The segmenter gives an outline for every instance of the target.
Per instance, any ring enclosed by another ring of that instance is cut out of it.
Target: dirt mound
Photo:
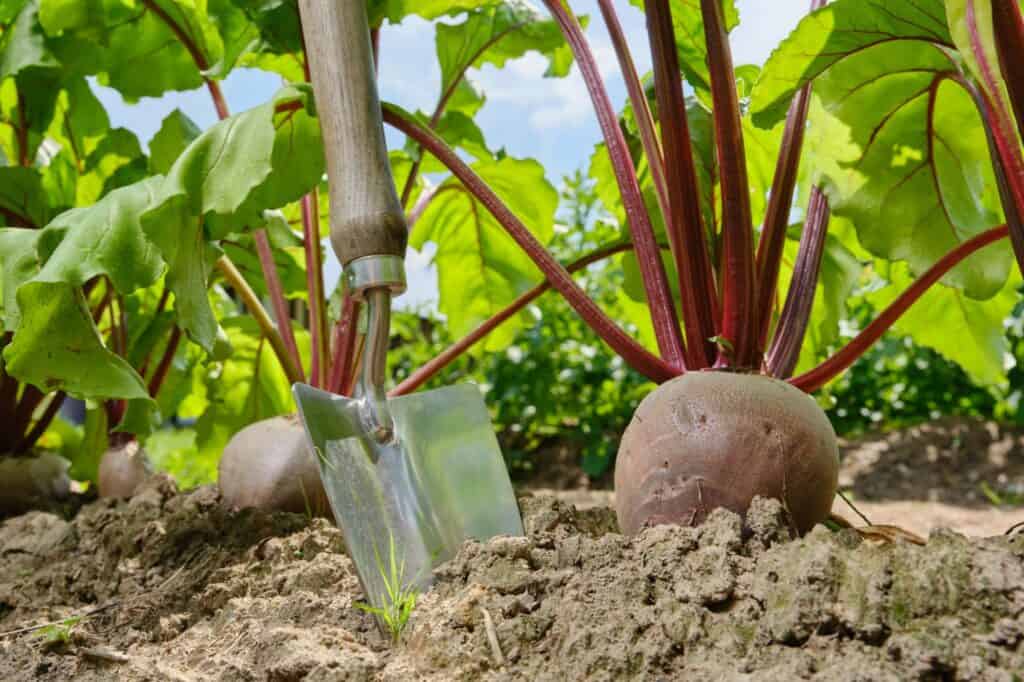
[[[851,490],[860,499],[872,501],[926,501],[978,508],[988,507],[995,503],[1024,504],[1024,428],[973,419],[949,417],[897,430],[867,435],[860,439],[842,442],[840,488]]]
[[[0,679],[173,680],[552,679],[962,679],[1011,680],[1024,666],[1024,534],[975,541],[939,530],[925,546],[869,544],[853,533],[818,529],[792,542],[779,505],[759,500],[743,529],[737,516],[721,510],[699,529],[658,527],[630,540],[615,533],[613,512],[600,508],[581,512],[547,497],[522,499],[529,536],[466,544],[458,556],[438,570],[436,587],[420,597],[403,644],[390,648],[368,615],[353,606],[362,596],[338,531],[326,522],[297,515],[223,511],[212,488],[178,495],[168,479],[158,478],[128,502],[93,502],[70,522],[39,512],[7,520],[0,528]],[[85,615],[45,629],[9,634],[14,629]]]

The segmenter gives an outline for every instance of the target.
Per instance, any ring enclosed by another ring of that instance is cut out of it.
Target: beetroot
[[[699,525],[713,509],[721,506],[743,515],[756,495],[781,500],[801,535],[828,516],[837,489],[838,448],[833,428],[825,415],[812,398],[787,383],[761,375],[708,371],[687,373],[660,386],[642,401],[621,440],[615,472],[616,508],[621,530],[632,535],[647,527],[665,523]]]
[[[116,498],[124,498],[131,497],[138,486],[153,473],[146,453],[134,439],[125,443],[111,447],[103,455],[99,464],[98,479],[98,492],[101,497]]]
[[[327,516],[331,512],[320,478],[317,458],[309,446],[301,421],[294,414],[269,419],[252,424],[237,433],[225,447],[219,464],[218,481],[225,505],[233,509],[252,507],[263,509]]]
[[[0,458],[0,515],[14,515],[37,509],[51,510],[71,495],[71,481],[67,473],[69,466],[69,461],[48,451],[35,455]]]

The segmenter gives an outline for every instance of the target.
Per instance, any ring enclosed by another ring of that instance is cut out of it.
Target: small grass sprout
[[[377,617],[386,629],[394,645],[399,642],[417,602],[419,592],[412,580],[410,585],[405,585],[405,560],[397,558],[397,551],[394,535],[389,533],[389,547],[387,565],[381,558],[376,546],[374,547],[377,569],[384,583],[385,589],[379,600],[383,605],[379,607],[360,602],[356,603],[356,607]]]

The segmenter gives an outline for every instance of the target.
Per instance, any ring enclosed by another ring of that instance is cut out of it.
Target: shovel
[[[429,585],[433,567],[451,558],[466,539],[523,534],[522,521],[508,474],[481,395],[474,385],[458,385],[389,399],[384,390],[391,298],[405,290],[404,258],[408,227],[392,181],[383,131],[364,0],[299,0],[302,23],[328,165],[331,207],[331,242],[343,268],[350,294],[362,300],[369,315],[363,362],[354,397],[339,396],[298,382],[292,389],[306,432],[318,459],[324,487],[370,605],[377,614],[394,612],[401,597],[421,591]]]

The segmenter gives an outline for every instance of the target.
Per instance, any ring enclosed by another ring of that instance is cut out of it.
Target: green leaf
[[[141,217],[144,230],[159,247],[169,267],[167,281],[174,294],[181,325],[190,338],[212,354],[216,347],[218,327],[205,292],[207,277],[218,254],[210,241],[264,222],[263,212],[294,202],[318,184],[324,171],[318,122],[313,116],[309,87],[289,87],[281,90],[272,101],[218,123],[194,140],[174,162],[151,208]],[[297,103],[299,109],[275,114],[275,105]]]
[[[920,273],[960,243],[1001,222],[1001,210],[984,128],[971,96],[954,80],[955,66],[941,49],[925,42],[898,41],[867,48],[837,63],[816,81],[815,91],[821,98],[825,110],[839,121],[821,123],[821,114],[810,123],[839,130],[839,123],[849,129],[846,138],[859,148],[856,160],[824,179],[834,214],[853,220],[861,244],[874,255],[891,260],[906,260],[914,273]],[[1012,263],[1009,249],[984,259],[972,258],[954,269],[943,281],[964,290],[970,298],[985,299],[1002,289]]]
[[[110,127],[109,119],[105,110],[88,84],[85,78],[75,77],[64,81],[56,103],[54,117],[47,134],[70,152],[78,163],[84,163],[86,158],[91,154]]]
[[[444,183],[412,230],[410,245],[419,250],[429,241],[437,245],[434,261],[438,269],[441,311],[446,315],[451,332],[456,335],[467,333],[511,302],[516,296],[543,279],[540,272],[489,213],[456,181],[450,179]],[[478,162],[472,167],[543,244],[553,236],[554,216],[558,201],[557,193],[545,179],[543,168],[534,161],[507,157],[499,161]],[[517,326],[506,323],[488,337],[487,348],[494,349],[508,344]]]
[[[15,227],[43,226],[49,218],[50,208],[47,203],[40,173],[37,169],[17,166],[0,166],[0,221]]]
[[[216,66],[224,58],[224,42],[208,9],[206,0],[151,0],[152,7],[140,7],[130,0],[41,0],[41,16],[46,32],[51,35],[61,34],[61,40],[55,49],[62,61],[88,73],[99,73],[99,82],[118,90],[129,102],[147,96],[157,97],[168,91],[194,89],[204,84],[201,70]],[[197,64],[190,47],[201,62]],[[189,42],[186,46],[180,35]]]
[[[218,238],[251,224],[261,223],[263,210],[280,208],[300,198],[318,184],[325,170],[318,122],[315,118],[310,86],[283,87],[269,102],[219,122],[195,139],[181,154],[168,172],[162,192],[162,202],[146,218],[153,223],[166,220],[171,224],[180,224],[186,215],[207,220],[213,238]],[[274,107],[295,104],[296,110],[277,113]]]
[[[1019,299],[1016,289],[1019,279],[1015,276],[1012,283],[987,301],[972,300],[956,289],[944,286],[932,286],[894,326],[895,332],[911,336],[916,343],[933,349],[959,365],[977,382],[983,385],[995,385],[1005,381],[1004,356],[1009,350],[1003,323]],[[898,264],[890,268],[881,268],[891,285],[867,296],[878,310],[890,302],[914,281],[905,265]],[[989,247],[980,255],[991,256],[999,247]]]
[[[81,286],[97,275],[106,275],[122,295],[153,285],[161,275],[164,264],[156,245],[148,239],[141,227],[139,217],[155,196],[162,178],[154,177],[144,182],[114,191],[98,204],[85,208],[73,209],[62,214],[42,230],[36,248],[42,267],[32,280],[37,282],[62,283]]]
[[[76,205],[82,206],[93,204],[113,188],[110,184],[118,182],[119,173],[139,162],[144,169],[146,162],[136,135],[125,128],[116,128],[109,131],[99,141],[95,148],[84,161],[76,187]],[[131,178],[127,185],[135,180]]]
[[[39,23],[39,0],[31,0],[23,6],[11,25],[0,36],[0,79],[21,74],[25,69],[57,69],[60,65],[48,48],[45,35]]]
[[[670,5],[680,67],[688,84],[698,91],[708,91],[710,87],[710,77],[707,65],[707,52],[700,3],[692,0],[671,0]],[[739,16],[734,0],[721,0],[727,29],[731,31],[739,24]],[[643,9],[644,0],[630,0],[631,5]]]
[[[448,146],[465,151],[478,161],[491,160],[494,155],[488,147],[482,132],[473,119],[461,111],[447,111],[439,120],[434,128],[435,133],[443,139]],[[421,148],[410,140],[405,147],[410,156],[422,155],[423,159],[420,170],[421,175],[433,173],[446,173],[448,168],[430,154],[423,152]],[[424,125],[429,125],[429,120],[421,111],[415,115]],[[403,188],[406,175],[397,186]],[[393,169],[393,174],[397,176],[400,171]]]
[[[196,424],[197,444],[201,459],[212,458],[216,461],[228,440],[243,427],[254,422],[294,411],[294,404],[290,391],[290,385],[272,351],[252,319],[240,316],[224,320],[224,327],[234,351],[229,358],[208,368],[204,373],[209,406]],[[298,347],[303,350],[309,347],[308,334],[303,330],[296,330]]]
[[[525,2],[505,2],[500,4],[482,8],[468,15],[463,22],[455,25],[439,23],[436,28],[436,48],[441,71],[441,87],[444,99],[453,90],[467,69],[490,64],[500,68],[509,60],[520,57],[530,51],[536,51],[550,58],[547,76],[566,76],[572,60],[564,55],[565,41],[556,23]]]
[[[17,292],[20,286],[34,276],[39,271],[39,262],[36,252],[36,247],[41,233],[37,230],[16,229],[0,229],[0,275],[2,275],[2,286],[3,300],[2,304],[3,326],[6,331],[13,331],[19,324],[21,317],[17,299]]]
[[[395,24],[400,23],[407,16],[416,15],[424,19],[433,19],[447,15],[452,15],[479,8],[498,4],[500,0],[367,0],[368,18],[371,26],[378,26],[385,20]]]
[[[797,27],[775,50],[765,65],[752,97],[751,108],[754,121],[759,127],[771,127],[784,118],[793,95],[801,87],[837,63],[851,56],[865,53],[875,47],[884,46],[891,50],[884,53],[872,51],[875,59],[895,58],[899,65],[901,52],[913,51],[925,43],[953,47],[946,21],[943,0],[836,0],[804,18]]]
[[[47,392],[61,390],[75,397],[104,398],[149,399],[146,388],[141,378],[127,362],[105,347],[94,325],[83,295],[78,287],[61,283],[31,282],[19,287],[17,294],[18,305],[22,315],[12,341],[4,351],[7,372],[20,380],[34,385]]]
[[[109,429],[106,409],[95,404],[88,407],[86,413],[82,439],[73,452],[68,453],[71,457],[71,466],[68,472],[69,476],[78,481],[97,481],[99,464],[108,446],[108,433]]]
[[[298,38],[299,32],[297,20],[298,13],[296,0],[278,3],[284,5],[290,5],[296,19],[287,26],[283,20],[288,18],[271,9],[272,2],[260,2],[260,11],[253,13],[246,13],[246,6],[254,4],[246,0],[208,0],[209,17],[214,25],[222,41],[222,50],[219,58],[208,66],[204,73],[207,77],[218,79],[226,77],[231,70],[237,66],[244,55],[251,50],[259,49],[261,42],[261,27],[252,20],[265,18],[279,31],[286,29]],[[297,43],[296,52],[301,47],[301,43]]]
[[[151,140],[149,144],[150,156],[149,165],[152,172],[156,174],[165,174],[169,172],[174,163],[182,153],[202,132],[196,124],[179,109],[175,109],[163,121],[161,127]]]

